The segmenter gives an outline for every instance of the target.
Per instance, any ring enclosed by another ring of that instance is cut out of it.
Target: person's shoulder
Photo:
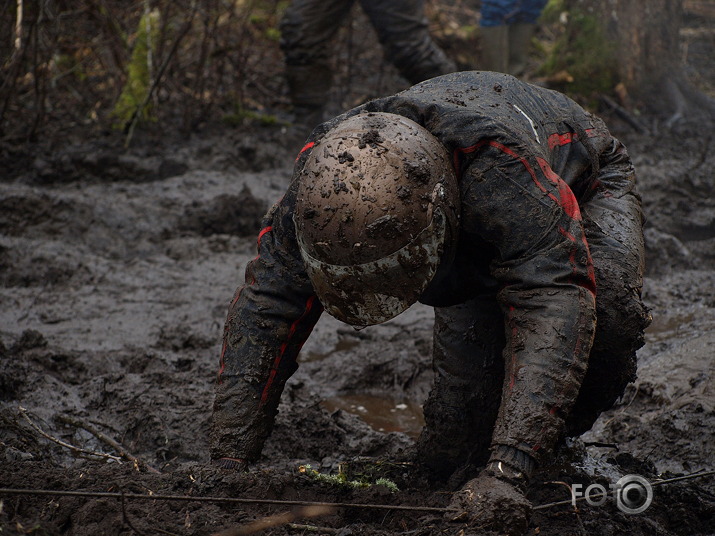
[[[506,84],[517,79],[508,74],[488,71],[478,71],[460,71],[439,76],[417,84],[408,90],[421,91],[437,88],[460,87],[469,87],[473,88],[484,87],[489,87],[495,84]]]

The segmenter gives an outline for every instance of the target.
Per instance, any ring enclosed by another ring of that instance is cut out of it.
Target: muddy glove
[[[248,467],[248,462],[242,459],[238,458],[232,458],[225,457],[213,460],[212,459],[211,464],[215,467],[219,467],[219,468],[237,472],[243,472],[247,471]]]
[[[528,522],[531,511],[531,505],[519,488],[508,482],[487,474],[484,473],[470,481],[458,492],[454,495],[448,509],[447,518],[451,521],[464,522],[475,528],[493,531],[510,536],[522,536],[528,530]]]
[[[495,450],[489,463],[478,477],[468,482],[461,490],[454,494],[446,515],[447,519],[451,521],[468,523],[472,527],[493,531],[511,536],[522,536],[527,530],[532,506],[525,496],[528,480],[537,465],[530,457],[513,448],[499,446]]]

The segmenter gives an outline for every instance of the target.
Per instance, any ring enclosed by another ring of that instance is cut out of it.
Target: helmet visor
[[[400,314],[416,302],[436,273],[443,249],[446,231],[446,219],[438,207],[433,213],[430,223],[407,244],[390,255],[363,264],[349,265],[330,264],[311,256],[302,242],[300,232],[297,236],[305,266],[317,295],[327,312],[336,318],[351,325],[361,327],[382,323]]]

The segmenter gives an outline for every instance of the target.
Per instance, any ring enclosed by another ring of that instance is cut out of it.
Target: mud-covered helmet
[[[319,299],[331,315],[354,326],[365,326],[380,323],[395,317],[416,302],[434,276],[438,266],[457,236],[459,197],[456,176],[445,147],[423,127],[403,116],[387,113],[361,113],[342,121],[314,146],[301,172],[294,217],[297,239],[306,269]]]

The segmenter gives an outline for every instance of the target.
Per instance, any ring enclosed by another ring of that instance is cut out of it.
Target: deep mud
[[[259,217],[287,188],[293,156],[280,126],[207,133],[176,142],[139,140],[128,151],[112,136],[90,142],[79,138],[43,148],[0,148],[4,170],[0,179],[0,487],[141,494],[445,507],[460,478],[441,488],[429,489],[419,472],[399,462],[422,426],[420,406],[430,388],[432,310],[418,305],[389,323],[357,331],[324,315],[301,354],[301,367],[285,389],[277,423],[260,463],[247,474],[230,474],[208,465],[208,429],[226,308],[254,251]],[[635,134],[615,118],[605,118],[635,158],[646,215],[647,273],[644,296],[654,318],[640,353],[638,377],[617,406],[602,416],[592,431],[562,450],[554,465],[541,469],[528,492],[534,506],[570,499],[569,484],[610,484],[626,474],[642,475],[651,481],[715,468],[715,148],[712,125],[683,125],[649,135]],[[288,505],[9,494],[0,493],[0,534],[150,534],[203,535],[246,525],[292,509]],[[656,486],[652,505],[642,514],[625,514],[611,498],[603,506],[563,505],[534,511],[528,534],[549,535],[715,535],[715,476]],[[414,535],[481,533],[445,522],[438,512],[342,507],[321,515],[301,509],[263,533],[269,534]],[[396,493],[384,485],[356,488],[315,478],[305,464],[320,472],[373,483],[383,475],[400,488]],[[118,442],[126,455],[119,461],[78,453],[66,445],[119,457]]]
[[[208,465],[207,433],[225,309],[248,261],[255,255],[255,226],[268,205],[280,197],[289,180],[291,156],[280,145],[281,132],[269,131],[200,138],[144,153],[135,149],[114,160],[113,172],[106,177],[91,167],[102,150],[95,143],[38,158],[39,164],[0,182],[0,281],[2,357],[0,364],[0,487],[437,506],[446,505],[451,487],[429,490],[416,472],[396,462],[422,426],[419,408],[430,386],[431,309],[417,306],[387,324],[356,331],[324,315],[302,353],[301,367],[286,389],[278,421],[260,464],[247,475],[228,475]],[[636,136],[626,131],[621,134],[636,162],[647,218],[648,267],[645,296],[654,318],[640,356],[639,378],[618,406],[604,416],[583,440],[600,446],[572,445],[555,464],[538,475],[529,492],[534,505],[570,498],[566,483],[607,483],[632,472],[651,479],[715,468],[715,398],[713,357],[715,353],[715,161],[711,145],[685,131],[659,136]],[[286,506],[130,500],[31,495],[2,497],[2,533],[65,534],[81,535],[142,533],[207,534],[290,509]],[[642,514],[626,515],[610,501],[602,506],[562,506],[536,511],[529,531],[534,534],[715,534],[715,479],[709,477],[655,487],[653,504]],[[302,534],[307,523],[331,534],[457,534],[460,527],[443,522],[439,513],[342,508],[329,514],[272,528],[271,534]],[[334,475],[342,464],[373,481],[382,473],[399,485],[397,494],[382,486],[359,489],[323,482],[298,471],[303,464]],[[42,436],[37,428],[60,441],[91,451],[119,455],[100,435],[116,440],[142,463],[90,460]],[[250,172],[235,148],[258,138],[274,147],[274,163]]]

